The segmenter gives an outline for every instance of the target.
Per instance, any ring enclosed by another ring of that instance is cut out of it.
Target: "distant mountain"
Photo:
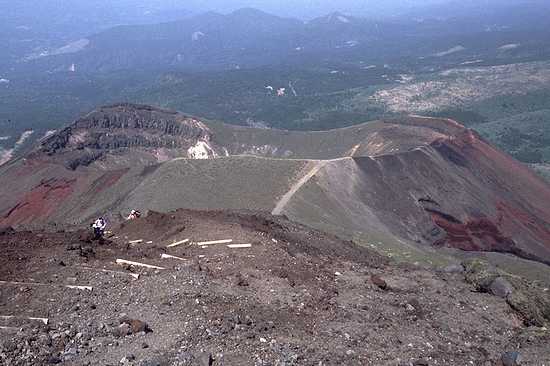
[[[431,55],[451,56],[442,60],[466,62],[476,59],[494,59],[499,54],[498,47],[513,43],[529,44],[531,51],[517,56],[521,61],[541,56],[539,50],[546,47],[550,25],[550,20],[542,16],[545,5],[536,5],[509,7],[492,11],[485,7],[483,12],[468,14],[461,13],[445,18],[437,17],[437,11],[382,21],[371,20],[336,12],[305,22],[296,19],[280,17],[250,8],[241,9],[226,15],[210,12],[179,21],[155,24],[118,26],[41,54],[36,54],[18,66],[20,70],[51,72],[73,69],[88,73],[94,73],[121,70],[166,70],[207,71],[246,68],[285,64],[306,65],[364,63],[404,63],[413,68],[421,59],[425,68],[442,64],[440,59],[436,63],[424,60]],[[465,52],[445,52],[458,47]],[[74,44],[83,45],[75,49]]]
[[[121,24],[147,24],[171,21],[182,19],[192,14],[176,1],[156,0],[92,0],[78,1],[64,0],[48,1],[36,0],[12,1],[0,0],[0,55],[0,74],[6,68],[12,66],[26,56],[33,54],[47,53],[52,50],[87,36]]]

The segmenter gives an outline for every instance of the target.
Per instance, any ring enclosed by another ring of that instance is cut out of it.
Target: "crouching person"
[[[94,231],[94,240],[99,240],[103,238],[105,232],[106,226],[106,221],[101,217],[100,216],[92,225],[92,227]]]

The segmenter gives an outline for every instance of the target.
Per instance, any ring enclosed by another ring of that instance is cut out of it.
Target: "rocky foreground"
[[[504,273],[481,262],[473,261],[436,271],[396,264],[364,248],[270,215],[255,213],[178,211],[170,214],[151,213],[146,217],[115,227],[104,241],[92,241],[86,230],[71,232],[25,232],[3,229],[0,236],[0,286],[0,365],[13,365],[278,365],[550,365],[550,333],[547,327],[550,316],[550,294],[547,288]],[[159,268],[145,268],[125,263],[116,264],[116,259],[147,264]]]

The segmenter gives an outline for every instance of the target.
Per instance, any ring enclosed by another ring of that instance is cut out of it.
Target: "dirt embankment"
[[[391,264],[383,257],[348,242],[268,214],[248,212],[198,212],[182,210],[168,214],[152,213],[147,217],[115,227],[104,242],[89,240],[86,230],[72,233],[18,232],[7,230],[0,231],[0,280],[12,282],[0,282],[0,363],[7,365],[43,365],[61,363],[72,365],[390,365],[498,365],[504,360],[522,358],[524,366],[550,363],[550,333],[532,320],[546,321],[544,315],[533,318],[526,315],[526,297],[511,298],[516,292],[526,296],[532,293],[515,291],[516,282],[508,283],[495,279],[501,275],[469,266],[465,278],[464,267],[452,267],[441,273]],[[116,266],[116,259],[143,263],[160,268],[144,268],[133,265]],[[534,286],[529,291],[535,291],[544,298],[544,290]],[[490,293],[510,296],[506,300]]]

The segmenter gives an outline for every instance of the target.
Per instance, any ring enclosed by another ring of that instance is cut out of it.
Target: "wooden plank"
[[[153,265],[146,264],[137,262],[130,261],[122,259],[116,259],[116,263],[119,264],[125,264],[130,265],[147,268],[154,269],[164,270],[165,268]]]
[[[161,254],[161,258],[164,259],[174,259],[182,261],[188,261],[188,259],[183,258],[166,254]]]
[[[207,241],[195,243],[199,246],[203,246],[219,244],[224,244],[233,242],[233,240],[231,239],[225,239],[225,240]]]
[[[19,319],[35,321],[39,321],[46,325],[48,324],[49,320],[48,318],[31,317],[27,317],[11,316],[12,315],[8,316],[0,315],[0,319],[8,320],[13,319]]]
[[[0,326],[0,330],[18,331],[22,328],[12,327]]]
[[[166,247],[170,248],[175,247],[180,245],[183,244],[187,243],[191,240],[189,239],[184,239],[186,240],[182,240],[171,244]]]
[[[93,291],[93,287],[89,286],[85,286],[69,285],[65,285],[65,287],[71,289],[84,290]]]
[[[235,249],[244,248],[248,248],[252,247],[252,244],[233,244],[231,245],[227,245],[228,248]]]
[[[0,285],[5,285],[26,286],[44,286],[59,287],[63,287],[71,289],[84,290],[93,291],[93,287],[89,286],[64,285],[60,284],[48,284],[42,283],[26,282],[4,281],[0,281]]]

